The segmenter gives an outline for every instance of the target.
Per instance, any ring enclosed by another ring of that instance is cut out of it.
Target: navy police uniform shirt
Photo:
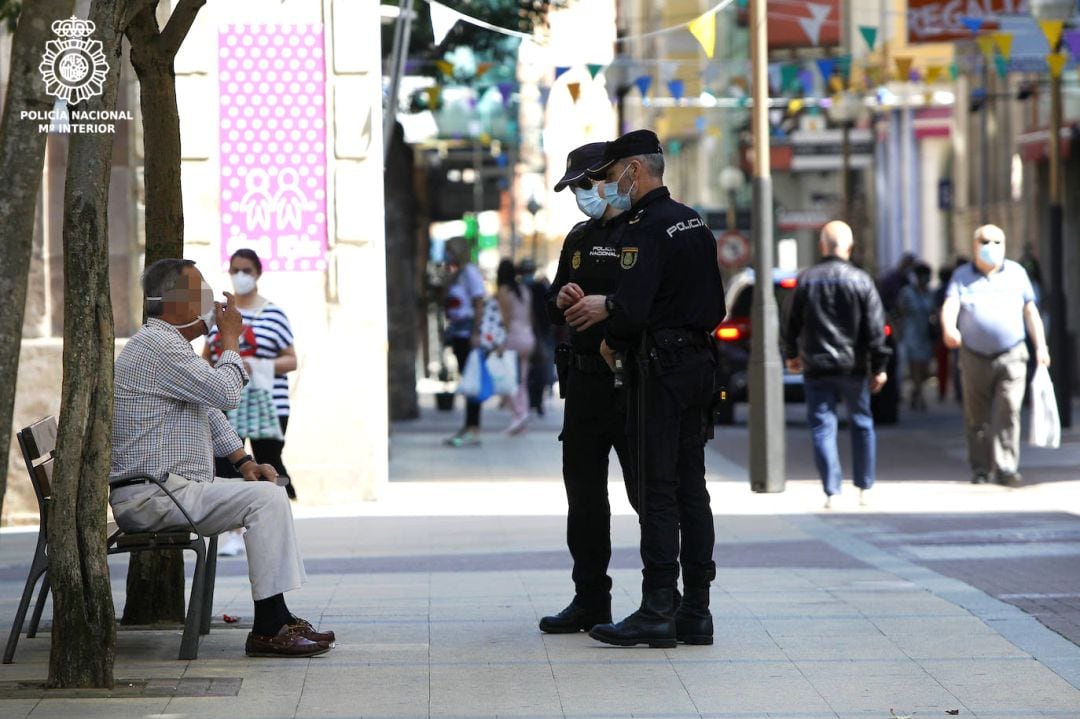
[[[615,293],[621,272],[620,267],[620,253],[617,243],[619,228],[626,213],[622,213],[605,223],[599,220],[590,220],[577,224],[566,237],[560,255],[557,272],[547,296],[548,314],[554,324],[565,324],[564,310],[559,309],[556,304],[559,291],[567,284],[574,283],[581,287],[586,295],[610,295]],[[574,332],[571,341],[574,351],[580,354],[598,354],[600,344],[604,336],[604,322],[600,322],[582,332]]]
[[[724,319],[725,311],[722,282],[717,262],[715,238],[700,215],[690,208],[672,199],[669,190],[662,186],[647,193],[625,213],[621,231],[618,288],[614,297],[614,311],[605,324],[605,339],[611,348],[620,352],[636,347],[643,332],[671,329],[710,332]]]

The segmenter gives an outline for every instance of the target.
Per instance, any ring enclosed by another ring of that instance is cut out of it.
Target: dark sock
[[[279,594],[254,602],[254,609],[253,632],[260,635],[273,636],[280,632],[281,627],[291,621],[291,615],[288,610],[282,594]]]

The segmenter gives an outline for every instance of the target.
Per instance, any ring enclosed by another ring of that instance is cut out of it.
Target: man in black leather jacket
[[[813,437],[815,461],[827,496],[825,507],[830,509],[833,496],[840,493],[842,474],[837,448],[837,403],[843,401],[847,406],[851,423],[854,483],[860,490],[860,504],[864,503],[864,492],[874,484],[876,440],[869,396],[881,390],[887,379],[885,368],[891,351],[885,344],[885,318],[880,296],[870,276],[850,263],[853,241],[852,229],[845,223],[833,220],[822,229],[820,239],[821,261],[799,274],[796,291],[789,297],[783,334],[786,363],[790,372],[803,372],[808,418]]]

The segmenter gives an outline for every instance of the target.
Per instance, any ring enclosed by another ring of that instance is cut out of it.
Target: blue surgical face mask
[[[574,187],[573,190],[579,208],[584,214],[593,219],[601,219],[607,208],[607,201],[599,196],[599,192],[597,186],[593,185],[588,188]]]
[[[1004,246],[999,243],[981,244],[978,253],[979,258],[986,264],[996,267],[1000,266],[1003,262],[1004,258]]]
[[[626,193],[619,192],[619,184],[630,168],[628,164],[623,172],[614,183],[605,183],[604,195],[604,199],[614,208],[621,211],[627,211],[632,205],[631,194],[635,187],[636,183],[632,184]]]

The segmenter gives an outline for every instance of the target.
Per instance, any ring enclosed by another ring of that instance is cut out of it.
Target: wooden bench
[[[111,521],[108,526],[107,550],[110,555],[172,548],[192,551],[197,556],[178,659],[183,660],[197,659],[200,636],[209,633],[216,572],[217,536],[207,537],[200,533],[183,505],[165,487],[161,478],[148,478],[154,481],[177,506],[187,520],[187,526],[171,528],[158,532],[126,533]],[[16,435],[39,506],[39,533],[30,569],[3,656],[3,664],[11,664],[38,579],[43,580],[26,635],[28,639],[35,637],[49,589],[47,523],[57,432],[56,418],[50,416],[23,429]]]

